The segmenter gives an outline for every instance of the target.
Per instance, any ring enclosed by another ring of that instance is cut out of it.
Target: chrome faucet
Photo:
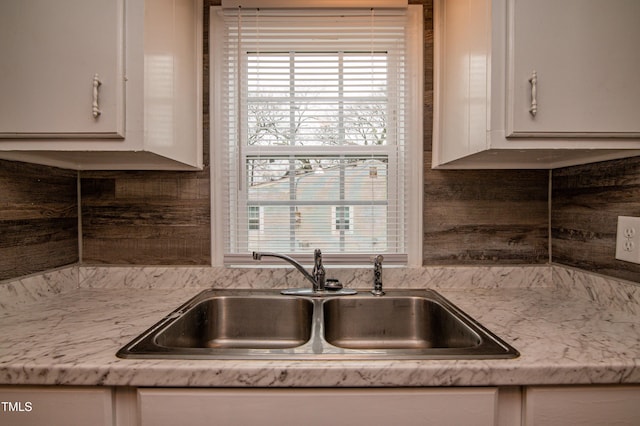
[[[326,272],[322,262],[322,255],[320,249],[315,249],[314,254],[314,265],[312,275],[307,272],[303,266],[294,259],[288,256],[282,254],[266,252],[253,252],[252,256],[254,260],[261,260],[262,257],[275,257],[286,261],[292,265],[305,276],[304,277],[312,283],[312,291],[315,293],[325,291],[326,276]]]
[[[282,290],[281,293],[286,295],[307,296],[321,297],[330,295],[334,296],[353,295],[358,293],[355,289],[342,288],[342,285],[336,286],[326,286],[326,272],[322,262],[322,254],[320,249],[314,250],[314,266],[311,274],[299,263],[291,257],[282,254],[265,252],[253,252],[252,256],[254,260],[261,260],[262,257],[275,257],[284,260],[293,266],[302,273],[305,278],[312,283],[312,288],[295,288]]]
[[[377,255],[374,259],[374,289],[370,292],[376,296],[381,296],[385,294],[382,288],[383,287],[382,274],[382,262],[385,258],[381,255]]]

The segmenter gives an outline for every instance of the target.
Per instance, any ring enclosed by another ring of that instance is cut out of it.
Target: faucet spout
[[[261,260],[262,257],[273,257],[281,259],[287,262],[296,268],[300,272],[301,272],[306,279],[312,283],[313,292],[320,291],[320,286],[317,278],[322,277],[322,292],[324,289],[324,267],[322,266],[320,249],[316,249],[313,272],[316,277],[312,276],[301,264],[294,259],[286,255],[277,253],[265,252],[253,252],[252,256],[254,260]],[[317,273],[320,268],[323,274]],[[320,256],[320,261],[316,260],[318,255]]]
[[[281,259],[287,262],[296,268],[306,279],[312,283],[312,288],[293,288],[282,290],[281,293],[285,295],[307,296],[318,297],[324,297],[328,295],[337,296],[358,294],[356,290],[339,287],[326,287],[326,272],[322,262],[322,252],[317,248],[314,252],[314,266],[311,274],[297,261],[289,256],[277,253],[265,252],[253,252],[252,256],[254,260],[260,260],[264,257],[273,257]]]

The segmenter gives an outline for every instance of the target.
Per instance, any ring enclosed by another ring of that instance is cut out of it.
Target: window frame
[[[411,27],[406,42],[405,52],[410,61],[407,77],[407,103],[409,118],[406,130],[407,138],[405,152],[407,156],[404,177],[406,181],[405,198],[405,234],[407,252],[405,260],[398,263],[408,266],[420,266],[422,262],[422,217],[423,145],[422,134],[423,76],[422,5],[409,5],[407,9]],[[212,265],[217,266],[225,266],[224,238],[229,238],[223,212],[225,206],[223,180],[224,164],[223,160],[222,143],[215,143],[224,140],[222,133],[223,90],[222,71],[222,62],[219,57],[221,50],[222,30],[217,13],[222,7],[211,5],[210,22],[210,95],[211,125],[210,137],[211,169]],[[360,255],[353,257],[346,253],[325,257],[329,261],[343,264],[358,265],[368,264],[369,260]],[[254,263],[250,260],[251,254],[231,256],[227,255],[227,266]],[[385,262],[394,263],[394,256],[385,255]],[[311,154],[315,147],[305,147]],[[304,260],[307,256],[296,256]],[[245,212],[248,216],[248,208]]]

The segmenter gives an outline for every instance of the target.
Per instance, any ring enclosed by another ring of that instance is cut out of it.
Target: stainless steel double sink
[[[390,290],[383,296],[374,296],[366,292],[348,296],[306,297],[280,295],[277,291],[221,290],[210,289],[202,292],[171,313],[120,350],[116,355],[125,358],[218,359],[281,359],[285,360],[336,359],[470,359],[513,358],[519,355],[517,351],[433,290]]]

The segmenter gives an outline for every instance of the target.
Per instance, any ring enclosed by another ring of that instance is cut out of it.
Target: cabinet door
[[[81,137],[85,136],[118,138],[124,136],[124,23],[123,0],[108,1],[100,0],[1,0],[0,5],[0,89],[0,137],[8,138],[25,137]],[[97,82],[94,90],[94,75]]]
[[[412,390],[392,389],[388,390],[356,389],[345,390],[327,389],[254,389],[232,390],[178,389],[138,389],[141,426],[181,425],[186,426],[213,425],[223,426],[228,425],[293,425],[318,426],[365,425],[369,426],[384,425],[422,425],[454,426],[464,425],[496,425],[497,388],[460,388],[456,389],[416,389]]]
[[[5,386],[0,388],[0,424],[18,426],[64,425],[68,426],[84,426],[88,425],[103,426],[113,425],[113,411],[112,392],[111,388],[82,388]]]
[[[625,425],[636,426],[640,424],[640,387],[634,386],[586,386],[582,387],[530,387],[526,389],[525,404],[525,426],[563,426],[570,425],[593,426]]]
[[[640,135],[640,84],[638,80],[640,65],[640,0],[509,0],[507,9],[509,26],[508,49],[508,79],[507,136],[552,136],[627,137]],[[530,79],[534,71],[537,75],[535,93]],[[534,96],[537,103],[535,116],[531,110]]]

